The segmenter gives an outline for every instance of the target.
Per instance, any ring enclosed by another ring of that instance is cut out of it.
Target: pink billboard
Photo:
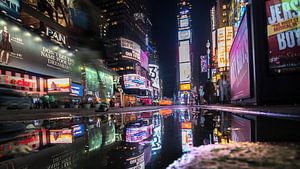
[[[243,19],[233,43],[230,53],[230,74],[231,94],[231,98],[232,100],[236,100],[248,98],[251,96],[250,91],[250,82],[249,61],[249,55],[248,36],[248,32],[247,17],[246,12],[243,18]]]
[[[140,57],[141,61],[140,59],[141,65],[141,66],[145,68],[147,71],[149,66],[148,63],[148,55],[147,51],[143,52],[145,51],[141,51],[141,56]]]

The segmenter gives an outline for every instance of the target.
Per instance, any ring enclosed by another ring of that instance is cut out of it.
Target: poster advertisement
[[[64,144],[73,143],[73,137],[72,130],[70,129],[59,129],[57,130],[50,130],[50,143],[53,144]]]
[[[135,42],[128,39],[122,38],[120,38],[121,47],[123,48],[122,51],[122,57],[128,59],[136,60],[136,61],[140,62],[141,58],[141,49],[140,45]]]
[[[279,73],[291,72],[300,71],[300,30],[299,11],[300,5],[299,1],[289,0],[267,0],[266,3],[267,25],[268,41],[269,53],[269,67],[272,72]]]
[[[180,63],[180,82],[190,82],[191,78],[191,68],[190,63]]]
[[[127,89],[146,89],[147,85],[146,84],[146,79],[143,77],[139,75],[135,74],[128,74],[123,76],[124,86]]]
[[[5,44],[1,49],[2,59],[0,59],[0,65],[4,65],[10,67],[21,69],[27,71],[34,72],[50,76],[57,77],[72,77],[72,75],[79,78],[72,80],[79,80],[80,75],[75,76],[75,60],[73,57],[72,52],[64,49],[56,45],[45,39],[43,39],[38,35],[23,28],[5,19],[1,18],[0,21],[0,28],[1,40],[3,40]]]
[[[149,75],[151,79],[152,83],[152,86],[158,89],[160,88],[159,72],[159,66],[157,66],[159,65],[149,64]]]
[[[179,61],[180,63],[185,62],[189,62],[190,60],[190,43],[187,39],[186,41],[183,41],[179,42]]]
[[[68,78],[57,78],[53,79],[47,79],[47,84],[48,92],[51,93],[65,93],[70,92],[70,81],[72,81]]]
[[[202,55],[204,56],[200,56],[201,68],[201,72],[203,73],[208,71],[208,59],[206,55]]]
[[[232,100],[236,100],[243,99],[251,97],[250,88],[250,78],[249,57],[248,34],[247,15],[245,14],[233,43],[232,48],[230,52],[230,72],[231,98]]]

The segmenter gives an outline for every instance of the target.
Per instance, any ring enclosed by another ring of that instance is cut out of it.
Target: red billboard
[[[250,82],[249,61],[249,55],[248,36],[248,32],[247,17],[246,12],[245,14],[242,21],[235,38],[230,52],[230,70],[231,90],[231,94],[232,100],[237,100],[241,99],[248,98],[251,96],[250,91]]]
[[[266,3],[267,25],[269,52],[268,50],[269,57],[269,61],[270,69],[274,72],[279,73],[299,71],[300,69],[300,34],[299,9],[299,2],[291,0],[267,0]]]

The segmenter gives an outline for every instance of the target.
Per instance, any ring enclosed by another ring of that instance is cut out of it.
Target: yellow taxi
[[[164,99],[159,101],[159,105],[162,106],[169,106],[173,104],[173,103],[170,99],[166,98]]]

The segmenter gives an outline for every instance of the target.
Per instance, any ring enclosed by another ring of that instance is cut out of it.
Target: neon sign
[[[35,88],[36,86],[36,80],[27,79],[25,78],[17,77],[6,75],[0,75],[0,84],[11,85],[11,86],[24,87]]]

